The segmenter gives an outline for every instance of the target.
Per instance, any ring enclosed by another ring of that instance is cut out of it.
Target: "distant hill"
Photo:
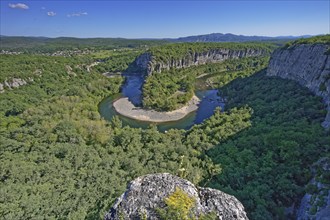
[[[38,51],[49,52],[59,50],[82,49],[90,49],[99,48],[105,49],[128,48],[142,48],[159,45],[170,43],[183,42],[261,42],[271,42],[282,46],[287,42],[301,38],[309,37],[307,35],[303,36],[281,36],[277,37],[257,36],[252,36],[236,35],[228,33],[227,34],[217,33],[213,33],[211,34],[182,37],[178,38],[158,39],[149,38],[139,39],[111,38],[84,38],[62,37],[55,38],[41,37],[11,36],[0,35],[0,50],[25,51],[31,51],[29,52]]]
[[[112,38],[84,38],[62,37],[55,38],[39,37],[12,36],[5,36],[1,35],[0,38],[0,50],[19,50],[32,51],[36,50],[38,51],[49,52],[59,50],[82,49],[88,49],[99,48],[105,49],[128,48],[136,48],[152,46],[168,43],[168,41],[157,39],[144,40],[136,39]]]
[[[259,41],[279,41],[292,40],[304,37],[308,37],[307,35],[305,36],[281,36],[277,37],[257,36],[251,36],[237,35],[229,33],[225,34],[219,33],[214,33],[210,34],[192,36],[182,37],[175,39],[171,39],[172,41],[183,42],[238,42]]]

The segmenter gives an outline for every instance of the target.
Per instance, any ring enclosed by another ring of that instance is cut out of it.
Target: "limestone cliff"
[[[272,76],[276,76],[297,81],[300,84],[308,88],[315,94],[322,97],[327,107],[328,112],[325,121],[321,124],[326,128],[330,128],[330,70],[329,45],[323,44],[297,44],[299,45],[294,45],[288,48],[282,48],[275,50],[271,56],[267,72],[267,75]]]
[[[148,52],[141,55],[135,60],[135,64],[140,68],[147,71],[147,76],[155,72],[161,72],[164,70],[168,70],[172,68],[185,68],[187,67],[210,63],[215,63],[222,62],[229,59],[235,59],[247,57],[262,56],[268,55],[270,53],[266,50],[262,49],[242,49],[238,50],[230,49],[212,49],[202,52],[189,52],[183,57],[179,59],[172,58],[164,60],[159,58]]]
[[[148,219],[159,219],[156,209],[159,208],[163,208],[166,206],[164,199],[174,192],[176,188],[179,188],[195,200],[195,204],[193,212],[197,216],[208,213],[213,212],[217,215],[218,219],[226,220],[227,219],[238,219],[243,220],[248,219],[243,206],[236,198],[220,191],[208,188],[195,187],[191,182],[172,175],[164,173],[165,174],[152,174],[140,177],[131,182],[128,186],[126,192],[120,196],[110,210],[105,216],[105,220],[134,219],[141,219],[142,216]]]

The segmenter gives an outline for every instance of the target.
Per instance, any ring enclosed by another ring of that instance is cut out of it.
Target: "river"
[[[136,120],[123,116],[117,113],[112,105],[113,101],[114,101],[122,97],[128,97],[131,102],[135,105],[141,105],[141,100],[142,94],[141,87],[143,83],[144,79],[141,75],[125,75],[126,79],[122,89],[121,93],[110,96],[104,99],[99,105],[99,111],[102,117],[107,120],[111,120],[114,115],[118,115],[122,121],[124,126],[127,125],[137,128],[147,128],[151,124],[156,124],[160,131],[164,131],[168,130],[172,128],[181,129],[187,129],[191,128],[195,124],[199,124],[205,119],[210,117],[213,113],[216,107],[221,106],[219,107],[224,108],[224,104],[222,101],[221,97],[218,96],[218,90],[210,89],[200,90],[195,92],[196,95],[201,101],[199,105],[198,110],[189,114],[184,118],[177,121],[158,123],[154,123]]]

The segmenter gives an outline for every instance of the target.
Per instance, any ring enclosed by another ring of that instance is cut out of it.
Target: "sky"
[[[187,0],[178,0],[162,1],[156,0],[142,1],[138,0],[124,1],[70,0],[42,1],[0,0],[0,34],[10,36],[79,37],[83,38],[98,37],[149,38],[172,38],[213,33],[229,33],[245,35],[274,36],[290,36],[330,34],[330,0],[302,0],[298,1],[280,0],[273,1],[269,0],[250,1],[246,0],[239,1],[235,0],[230,1],[218,0],[209,1]]]

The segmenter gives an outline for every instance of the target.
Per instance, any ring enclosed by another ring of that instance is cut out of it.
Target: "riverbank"
[[[200,99],[196,96],[194,95],[191,100],[187,103],[187,105],[179,109],[169,112],[158,112],[158,111],[142,109],[142,108],[134,106],[128,99],[127,97],[118,99],[114,102],[113,103],[113,107],[115,108],[116,112],[122,115],[136,120],[152,122],[164,122],[175,121],[179,120],[183,118],[190,113],[197,110],[200,102]]]

